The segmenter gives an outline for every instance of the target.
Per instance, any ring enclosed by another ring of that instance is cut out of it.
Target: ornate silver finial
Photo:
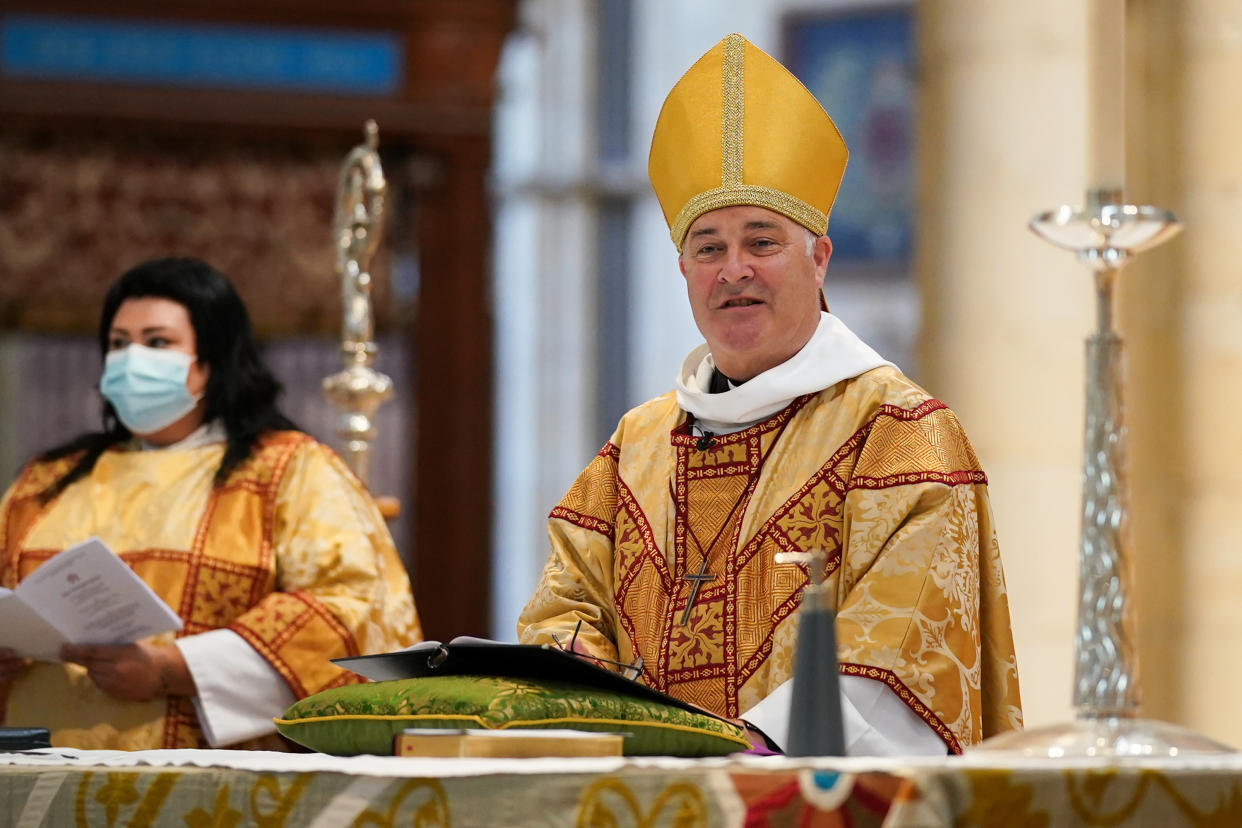
[[[326,396],[341,411],[337,432],[344,442],[343,458],[365,484],[368,480],[370,443],[375,439],[374,411],[393,394],[392,379],[370,367],[379,349],[375,342],[369,266],[380,240],[385,206],[386,184],[378,154],[378,129],[374,120],[368,120],[364,127],[364,141],[348,153],[341,167],[334,219],[333,234],[336,250],[336,270],[342,281],[343,323],[342,340],[343,370],[325,379],[323,385]]]

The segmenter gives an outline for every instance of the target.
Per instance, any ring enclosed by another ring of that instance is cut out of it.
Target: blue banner
[[[393,95],[400,89],[403,58],[400,37],[384,32],[112,20],[12,14],[0,17],[0,75],[13,78],[166,85],[381,96]]]

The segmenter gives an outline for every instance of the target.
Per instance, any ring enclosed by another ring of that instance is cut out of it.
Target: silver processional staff
[[[341,280],[343,313],[342,345],[343,370],[326,378],[323,385],[326,396],[341,412],[336,430],[343,442],[343,459],[364,483],[368,483],[370,446],[377,435],[372,417],[379,406],[393,394],[392,379],[371,367],[379,348],[375,342],[369,266],[380,240],[385,206],[386,184],[378,154],[378,127],[372,119],[364,125],[365,140],[348,153],[342,165],[335,208],[333,232],[336,255],[336,270]],[[395,512],[395,504],[390,504],[389,510]]]

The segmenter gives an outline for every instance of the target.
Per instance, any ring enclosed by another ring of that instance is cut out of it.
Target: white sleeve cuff
[[[946,743],[886,685],[866,677],[839,676],[846,754],[852,756],[946,755]],[[792,684],[791,680],[784,683],[740,717],[761,730],[776,744],[783,747],[788,743]]]
[[[782,750],[786,748],[788,740],[792,679],[781,684],[754,706],[743,713],[740,718],[762,731],[767,738]]]
[[[196,686],[197,695],[193,699],[205,738],[211,747],[218,748],[275,733],[273,718],[282,714],[296,699],[281,675],[239,635],[229,629],[217,629],[175,640]]]
[[[922,755],[944,756],[948,750],[947,745],[926,722],[907,705],[886,685],[878,681],[857,676],[841,675],[840,682],[845,729],[846,753],[852,756],[899,756]]]

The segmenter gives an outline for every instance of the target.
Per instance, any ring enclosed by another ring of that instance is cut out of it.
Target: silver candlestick
[[[370,445],[376,437],[373,416],[380,404],[393,395],[392,379],[370,367],[379,349],[373,338],[374,331],[369,264],[378,247],[382,228],[386,184],[377,150],[378,130],[375,122],[368,120],[364,128],[365,142],[352,148],[342,164],[334,219],[334,237],[336,252],[336,270],[341,279],[343,307],[342,353],[344,369],[323,381],[324,393],[341,411],[337,432],[344,442],[343,455],[346,462],[364,483],[368,482]]]
[[[1183,727],[1138,716],[1140,701],[1134,611],[1129,595],[1130,567],[1123,388],[1123,341],[1113,327],[1113,294],[1119,274],[1130,257],[1165,242],[1181,229],[1173,213],[1155,207],[1124,204],[1121,191],[1091,190],[1085,208],[1064,207],[1034,216],[1029,227],[1046,241],[1073,251],[1094,274],[1097,328],[1086,341],[1086,399],[1084,444],[1082,532],[1079,561],[1080,596],[1075,640],[1074,721],[1021,732],[1011,732],[985,741],[979,748],[1035,756],[1174,756],[1187,753],[1226,752],[1232,749]]]

